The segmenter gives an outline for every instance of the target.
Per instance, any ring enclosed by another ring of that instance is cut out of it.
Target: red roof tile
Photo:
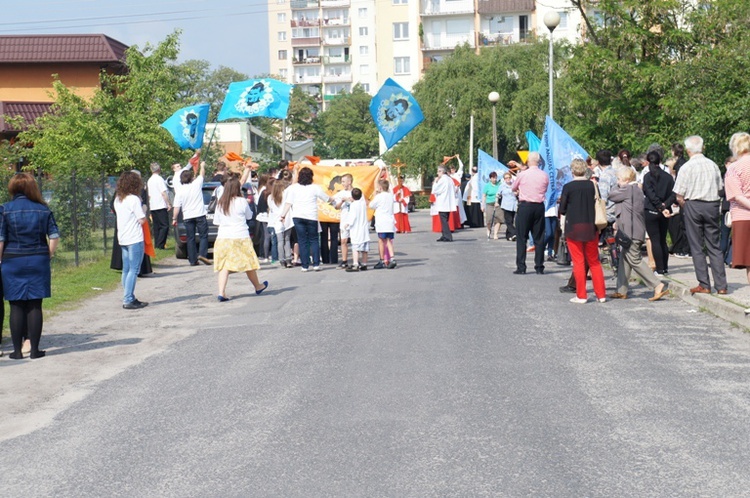
[[[26,102],[4,102],[0,101],[0,132],[17,132],[21,130],[6,122],[6,117],[22,117],[26,123],[33,123],[36,119],[50,110],[52,103]]]
[[[82,34],[80,35],[0,35],[0,63],[41,63],[64,62],[107,62],[114,63],[123,61],[125,57],[126,45],[103,34]]]

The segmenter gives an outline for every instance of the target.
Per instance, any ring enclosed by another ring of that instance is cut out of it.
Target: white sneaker
[[[321,267],[319,266],[314,266],[313,269],[313,271],[321,271]]]
[[[305,267],[301,268],[301,271],[304,272],[308,272],[309,270],[309,268],[303,268]]]
[[[600,303],[604,303],[608,301],[607,300],[606,297],[602,297],[604,298],[598,298],[598,302]]]
[[[571,304],[572,303],[579,304],[584,304],[588,302],[588,299],[583,299],[576,297],[574,297],[570,299]]]

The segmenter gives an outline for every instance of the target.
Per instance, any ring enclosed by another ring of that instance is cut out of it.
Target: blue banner
[[[417,102],[412,95],[389,77],[378,92],[371,100],[369,108],[374,121],[386,144],[388,150],[420,123],[424,120],[424,116]]]
[[[218,116],[218,122],[233,118],[267,117],[272,118],[286,119],[288,111],[291,91],[294,86],[269,78],[263,78],[238,82],[234,82],[230,84],[223,104]]]
[[[539,151],[540,145],[541,140],[537,137],[533,131],[529,130],[525,134],[528,144],[528,148],[529,152],[535,152]]]
[[[173,137],[176,143],[183,149],[197,149],[202,146],[206,123],[207,123],[210,106],[207,102],[192,106],[184,107],[173,114],[171,117],[161,124]]]
[[[478,172],[477,170],[479,195],[480,199],[482,198],[482,194],[484,191],[484,185],[489,182],[489,176],[493,171],[497,173],[498,177],[498,182],[503,182],[502,177],[504,173],[508,171],[507,167],[499,161],[494,159],[493,157],[480,149],[478,151]]]
[[[576,158],[587,159],[589,154],[578,144],[551,118],[546,116],[545,128],[539,151],[544,163],[542,169],[548,173],[550,180],[545,202],[546,210],[556,203],[565,184],[573,178],[570,168],[571,161]]]

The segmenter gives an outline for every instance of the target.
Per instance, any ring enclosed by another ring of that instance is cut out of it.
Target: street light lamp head
[[[546,27],[552,32],[559,26],[561,20],[559,12],[554,11],[548,11],[544,16],[543,21]]]
[[[498,92],[494,91],[488,95],[489,102],[490,101],[493,105],[495,104],[500,100],[500,96]]]

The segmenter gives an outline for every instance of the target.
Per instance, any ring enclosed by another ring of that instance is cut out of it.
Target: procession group
[[[669,274],[669,255],[684,258],[692,257],[697,283],[689,292],[728,294],[726,266],[745,270],[750,284],[750,135],[741,131],[730,137],[724,175],[716,163],[703,154],[703,138],[692,136],[672,146],[669,158],[661,146],[654,144],[645,152],[636,156],[624,148],[615,154],[605,148],[586,160],[573,158],[570,167],[573,179],[564,185],[558,201],[552,205],[545,204],[550,179],[541,156],[531,151],[526,164],[511,161],[501,181],[493,171],[480,191],[476,167],[467,177],[449,166],[439,165],[433,191],[434,231],[441,231],[440,242],[453,240],[452,233],[463,224],[473,227],[486,226],[487,239],[497,239],[501,224],[505,225],[505,238],[516,243],[515,275],[525,275],[527,254],[534,253],[534,273],[544,274],[546,261],[556,260],[558,248],[567,250],[573,267],[571,278],[561,291],[575,293],[571,303],[588,303],[587,280],[591,279],[596,300],[627,299],[631,274],[635,273],[654,293],[648,300],[656,301],[668,294],[668,283],[661,278]],[[617,240],[608,256],[615,265],[616,291],[606,295],[601,250],[611,238]],[[597,204],[602,208],[597,221]]]

